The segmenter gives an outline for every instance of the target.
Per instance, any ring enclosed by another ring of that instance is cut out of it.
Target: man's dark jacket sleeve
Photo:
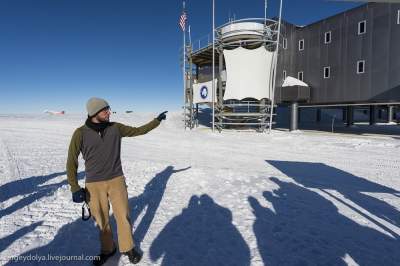
[[[80,153],[80,149],[82,137],[81,129],[79,128],[77,129],[76,129],[73,135],[69,146],[67,163],[66,165],[68,182],[71,188],[71,192],[75,192],[79,190],[80,188],[77,178],[78,160],[79,155]]]

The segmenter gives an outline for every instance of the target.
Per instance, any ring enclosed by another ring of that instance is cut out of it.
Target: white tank
[[[247,39],[261,39],[263,36],[264,29],[264,25],[262,23],[252,22],[242,22],[238,23],[233,23],[228,25],[221,28],[221,36],[224,41],[231,41]]]

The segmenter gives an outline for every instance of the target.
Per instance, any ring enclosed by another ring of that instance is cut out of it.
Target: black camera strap
[[[86,187],[85,190],[85,197],[84,202],[82,206],[82,220],[85,221],[89,220],[91,217],[91,213],[90,208],[88,204],[86,195],[87,191],[86,193]]]

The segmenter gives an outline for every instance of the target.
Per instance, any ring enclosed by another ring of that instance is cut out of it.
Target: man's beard
[[[109,117],[103,118],[99,116],[98,115],[97,120],[102,123],[107,122],[109,122],[110,118],[109,120]]]

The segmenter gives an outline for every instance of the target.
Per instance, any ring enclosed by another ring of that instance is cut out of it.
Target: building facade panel
[[[384,4],[370,3],[342,13],[304,27],[298,27],[284,22],[286,31],[282,33],[288,41],[287,49],[282,51],[278,67],[278,80],[283,80],[282,70],[286,70],[288,76],[297,77],[298,72],[303,71],[304,81],[311,86],[311,95],[310,104],[353,103],[400,101],[400,25],[397,20],[400,8],[400,4]],[[330,78],[324,78],[324,67],[330,67]],[[304,39],[304,50],[298,51],[298,41]],[[364,73],[359,73],[358,65],[360,61],[364,62]],[[330,32],[330,43],[325,43],[325,32]]]

